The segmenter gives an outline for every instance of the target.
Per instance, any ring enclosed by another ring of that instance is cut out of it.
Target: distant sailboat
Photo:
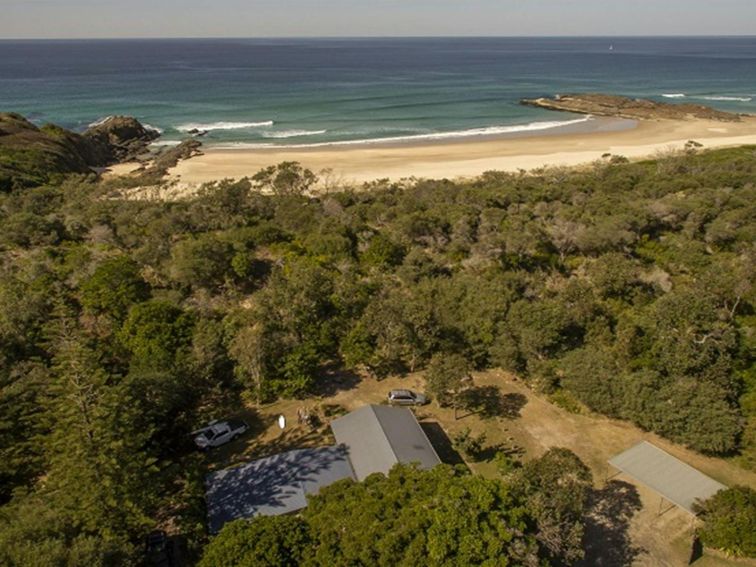
[[[615,50],[614,49],[613,43],[611,46],[610,44],[609,50],[611,51]]]

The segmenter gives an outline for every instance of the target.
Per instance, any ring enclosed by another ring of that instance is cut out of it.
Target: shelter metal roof
[[[211,473],[206,479],[206,493],[209,527],[211,533],[217,533],[227,521],[259,515],[280,515],[300,510],[307,506],[306,494],[315,494],[323,487],[345,478],[355,479],[344,447],[332,447],[295,450],[251,462],[244,465]]]
[[[357,480],[361,481],[373,473],[388,473],[391,468],[398,463],[406,464],[417,463],[421,469],[429,469],[440,463],[440,459],[414,415],[409,409],[370,404],[333,421],[331,427],[336,439],[339,444],[346,446]]]
[[[704,501],[727,487],[654,445],[645,441],[608,460],[610,465],[650,488],[667,500],[694,515],[694,503],[698,500]]]

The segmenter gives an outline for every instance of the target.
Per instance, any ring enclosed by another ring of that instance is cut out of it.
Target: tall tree
[[[153,504],[157,469],[156,460],[145,450],[152,431],[145,429],[141,416],[142,411],[127,389],[114,377],[108,375],[99,362],[97,353],[88,345],[86,337],[79,333],[71,322],[62,320],[57,339],[53,370],[55,378],[46,403],[49,409],[51,433],[47,439],[48,472],[43,488],[58,507],[63,508],[83,533],[111,535],[126,539],[150,525],[149,514]]]
[[[438,401],[441,406],[453,406],[456,420],[458,410],[463,402],[462,394],[470,379],[470,364],[464,356],[457,354],[438,353],[432,357],[425,375],[428,390]]]
[[[230,343],[229,354],[237,362],[236,373],[244,384],[255,392],[256,405],[261,406],[264,397],[265,371],[263,360],[265,349],[265,343],[263,327],[259,323],[255,325],[249,325],[240,329]]]
[[[592,483],[592,476],[587,466],[571,450],[560,448],[552,448],[539,458],[529,462],[517,472],[511,482],[516,491],[523,495],[538,525],[536,537],[543,549],[545,554],[553,563],[570,565],[583,557],[584,516]]]

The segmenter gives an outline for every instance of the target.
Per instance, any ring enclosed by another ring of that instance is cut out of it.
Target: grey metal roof
[[[614,467],[655,491],[669,501],[692,514],[696,514],[693,505],[696,500],[705,500],[727,487],[652,444],[645,441],[607,461]]]
[[[324,447],[326,448],[296,450],[262,459],[237,467],[209,474],[206,479],[206,498],[210,533],[217,533],[227,521],[259,515],[278,515],[297,511],[307,506],[306,494],[315,494],[323,487],[345,478],[355,479],[344,447]]]
[[[428,469],[440,463],[438,456],[412,412],[407,409],[376,405],[368,405],[333,421],[331,427],[338,443],[346,446],[357,480],[361,481],[371,474],[378,472],[386,474],[397,463],[407,464],[416,463],[423,469]]]

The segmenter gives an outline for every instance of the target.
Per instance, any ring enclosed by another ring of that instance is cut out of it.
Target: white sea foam
[[[88,125],[88,127],[93,128],[101,125],[106,123],[115,117],[110,115],[93,122]],[[145,123],[142,124],[145,129],[154,131],[160,134],[164,134],[164,130],[158,127]]]
[[[753,99],[750,97],[721,96],[718,95],[714,95],[710,96],[705,96],[699,97],[705,100],[714,101],[722,101],[743,102],[751,102]]]
[[[101,125],[107,122],[113,118],[115,117],[111,115],[99,119],[93,122],[88,125],[90,128],[93,128]]]
[[[661,95],[662,97],[676,99],[691,98],[710,101],[751,102],[756,95],[748,96],[735,96],[713,95],[687,95],[683,93],[666,93]]]
[[[149,145],[156,147],[173,147],[177,146],[181,144],[181,141],[178,141],[167,140],[163,141],[159,141],[153,142]]]
[[[202,131],[225,130],[247,129],[273,126],[274,122],[272,121],[250,122],[219,122],[203,124],[204,123],[189,123],[175,127],[178,131],[187,132],[194,130]]]
[[[161,128],[151,125],[147,123],[143,123],[143,127],[148,130],[150,130],[158,133],[159,134],[163,134],[164,130]]]
[[[276,132],[266,132],[262,133],[262,137],[266,138],[277,139],[284,139],[289,138],[310,136],[326,134],[327,130],[288,130]]]
[[[270,143],[246,143],[242,142],[222,144],[213,146],[218,149],[246,149],[295,148],[312,148],[330,146],[341,146],[362,145],[424,141],[432,141],[478,137],[483,137],[517,133],[550,130],[587,122],[593,120],[593,116],[588,115],[582,118],[566,121],[551,121],[535,122],[523,125],[505,126],[495,126],[455,131],[408,135],[356,140],[351,140],[302,144],[278,145]]]

